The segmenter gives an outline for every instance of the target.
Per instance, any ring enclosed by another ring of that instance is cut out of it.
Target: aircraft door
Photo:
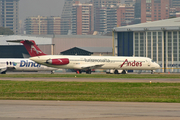
[[[151,61],[149,60],[147,60],[148,67],[149,66],[151,65]]]

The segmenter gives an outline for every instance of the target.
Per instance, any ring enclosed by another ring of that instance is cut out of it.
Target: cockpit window
[[[152,59],[151,62],[154,62]]]

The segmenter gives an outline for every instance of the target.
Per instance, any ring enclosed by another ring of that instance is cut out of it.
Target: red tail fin
[[[31,57],[38,56],[46,55],[46,54],[42,52],[33,40],[23,40],[19,42],[22,43],[30,55]]]

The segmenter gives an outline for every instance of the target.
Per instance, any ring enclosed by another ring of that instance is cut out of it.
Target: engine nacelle
[[[64,65],[69,64],[69,59],[67,58],[60,58],[58,59],[49,59],[45,62],[48,64],[55,65]]]

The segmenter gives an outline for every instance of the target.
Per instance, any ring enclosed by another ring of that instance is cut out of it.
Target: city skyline
[[[8,24],[3,24],[4,28],[9,26],[17,35],[18,31],[13,29],[16,25],[13,23],[20,23],[20,33],[24,32],[24,27],[26,28],[28,22],[33,25],[30,18],[34,18],[32,20],[39,19],[39,24],[36,20],[35,22],[39,27],[37,28],[43,30],[44,33],[46,29],[49,30],[49,28],[57,27],[56,21],[47,21],[51,18],[56,17],[60,22],[58,26],[60,26],[60,32],[62,35],[71,34],[72,30],[78,30],[76,34],[80,34],[81,30],[86,31],[86,34],[95,31],[99,31],[101,35],[111,31],[113,27],[129,25],[134,24],[159,20],[164,19],[168,19],[170,15],[171,17],[178,16],[180,11],[179,8],[169,8],[170,5],[174,6],[173,0],[171,4],[168,0],[160,0],[156,1],[154,0],[150,1],[144,0],[137,0],[136,3],[132,3],[134,0],[127,0],[125,4],[120,4],[124,2],[123,0],[65,0],[53,0],[55,1],[41,0],[11,0],[11,3],[6,4],[6,0],[1,2],[2,7],[2,21],[5,20]],[[41,25],[42,21],[40,21],[39,17],[47,18],[46,22]],[[74,5],[79,6],[77,13],[75,9],[72,13],[72,8],[74,8]],[[93,30],[87,31],[88,25],[92,26],[93,24]],[[94,7],[88,9],[87,5]],[[12,18],[15,13],[17,18]],[[10,11],[18,11],[14,13]],[[82,25],[86,25],[84,27],[81,28]],[[43,27],[44,24],[48,25]],[[39,29],[39,34],[41,34],[40,30]],[[26,21],[27,18],[30,21]],[[92,20],[92,25],[90,23]],[[88,17],[87,12],[89,15]],[[91,13],[88,12],[91,11]],[[6,22],[1,22],[4,23]],[[29,30],[31,29],[26,29]]]
[[[39,16],[37,15],[44,16],[61,16],[62,11],[64,4],[64,0],[53,0],[53,2],[49,0],[20,0],[19,3],[19,20],[20,20],[24,21],[27,17],[34,16]],[[89,0],[78,0],[83,3],[87,1],[91,1]]]

